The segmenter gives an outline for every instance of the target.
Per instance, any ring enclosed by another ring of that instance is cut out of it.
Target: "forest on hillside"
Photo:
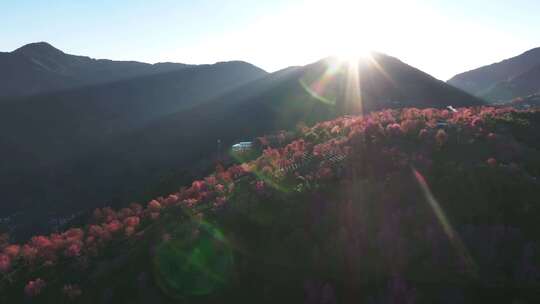
[[[540,134],[540,113],[536,110],[516,110],[510,107],[472,107],[453,110],[410,108],[375,112],[361,116],[349,116],[259,138],[262,147],[259,156],[228,168],[218,167],[214,173],[175,192],[158,197],[142,205],[135,203],[120,209],[98,208],[87,224],[49,235],[35,236],[23,244],[14,244],[5,239],[0,246],[0,301],[7,303],[27,301],[34,303],[146,303],[153,301],[169,303],[533,303],[540,300],[540,243],[538,219],[540,215]]]

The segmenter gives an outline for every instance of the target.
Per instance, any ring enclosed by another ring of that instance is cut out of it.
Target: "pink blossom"
[[[149,201],[148,208],[153,211],[156,211],[160,210],[161,206],[161,205],[158,201],[154,200],[153,199],[150,203]]]
[[[75,257],[80,255],[81,251],[81,245],[78,243],[74,243],[70,245],[69,245],[65,252],[66,256],[71,257]]]
[[[268,148],[263,151],[263,156],[268,159],[276,159],[280,158],[280,154],[278,150],[277,149],[269,148]]]
[[[118,220],[114,220],[105,226],[110,233],[114,233],[120,229],[122,225],[121,224]]]
[[[104,230],[101,226],[95,225],[91,225],[88,229],[88,233],[93,236],[96,237],[100,237],[104,234]]]
[[[177,203],[179,199],[178,195],[172,194],[167,197],[167,198],[164,202],[165,205],[173,205]]]
[[[237,169],[237,173],[240,175],[243,175],[249,172],[251,172],[252,168],[250,164],[248,163],[244,163],[240,165],[239,165]]]
[[[220,179],[224,181],[224,182],[228,182],[232,181],[232,177],[233,175],[232,171],[224,171],[219,174]]]
[[[471,125],[474,127],[481,127],[483,124],[483,120],[481,118],[477,117],[472,120]]]
[[[46,249],[52,247],[53,243],[47,237],[43,236],[33,236],[31,240],[32,245],[33,245],[40,250]]]
[[[8,255],[4,254],[0,254],[0,272],[7,272],[11,267],[11,259]]]
[[[67,240],[64,237],[64,236],[57,234],[52,234],[49,238],[52,244],[52,248],[55,250],[56,250],[63,247],[65,244]]]
[[[381,123],[377,123],[372,120],[368,120],[364,131],[367,136],[376,136],[382,133],[383,133],[383,127],[379,124]]]
[[[22,247],[22,256],[25,260],[29,262],[33,261],[36,257],[38,253],[38,250],[34,247],[30,245],[26,244]]]
[[[188,208],[191,208],[198,204],[198,200],[191,198],[184,201],[184,202]]]
[[[264,181],[260,181],[260,180],[255,183],[255,187],[256,191],[260,193],[264,191],[265,189],[265,185]]]
[[[214,207],[219,207],[223,206],[226,202],[226,198],[221,196],[217,198],[216,199],[216,203],[215,201]]]
[[[265,137],[259,137],[257,138],[261,145],[261,146],[265,147],[263,146],[268,146],[270,145],[269,140]]]
[[[21,250],[21,249],[20,245],[8,245],[4,250],[3,252],[11,258],[13,259],[17,257],[19,254]]]
[[[317,175],[318,177],[322,179],[324,179],[331,178],[333,174],[332,170],[330,168],[326,167],[322,167],[318,170]]]
[[[193,191],[194,190],[198,192],[203,191],[205,187],[205,183],[202,181],[194,181],[192,184]]]
[[[300,161],[304,156],[304,152],[302,151],[295,151],[293,155],[293,159],[296,161]]]
[[[416,132],[419,127],[419,123],[418,120],[407,119],[407,120],[402,121],[400,127],[402,132],[406,134],[410,134],[411,133]]]
[[[222,184],[217,184],[215,187],[216,191],[220,192],[224,192],[225,188]]]
[[[445,119],[449,118],[451,115],[449,111],[448,110],[444,110],[440,112],[441,117]]]
[[[217,180],[215,177],[215,176],[212,175],[207,177],[206,176],[205,180],[208,185],[212,186],[216,184]]]
[[[390,124],[386,127],[386,131],[389,135],[393,136],[396,136],[401,135],[402,132],[401,129],[400,125],[396,123],[392,123],[394,124]]]
[[[490,158],[485,162],[491,167],[496,167],[497,165],[497,160],[494,158]]]
[[[129,217],[124,220],[124,225],[130,227],[137,227],[135,226],[139,225],[140,221],[139,217],[135,216],[131,216],[133,217]]]
[[[62,234],[66,239],[69,242],[80,241],[82,240],[84,236],[84,232],[82,229],[78,228],[71,228]]]

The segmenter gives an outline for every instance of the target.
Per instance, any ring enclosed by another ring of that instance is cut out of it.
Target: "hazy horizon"
[[[45,41],[67,53],[116,60],[133,60],[151,63],[162,62],[177,62],[197,64],[236,60],[247,61],[271,73],[289,66],[303,65],[331,55],[359,53],[367,49],[382,52],[400,59],[442,80],[446,80],[456,74],[518,55],[530,49],[540,46],[540,38],[534,33],[540,22],[533,14],[540,9],[540,2],[523,0],[510,6],[504,1],[426,1],[420,0],[404,2],[384,1],[355,1],[337,0],[330,4],[324,1],[260,1],[254,3],[244,0],[227,3],[207,0],[197,2],[161,0],[145,6],[142,1],[127,1],[79,3],[63,0],[51,5],[44,0],[0,3],[1,36],[0,51],[9,52],[28,43]]]

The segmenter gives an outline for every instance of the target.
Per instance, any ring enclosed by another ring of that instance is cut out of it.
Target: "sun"
[[[371,57],[372,51],[370,48],[363,44],[357,43],[353,41],[344,41],[336,51],[334,55],[341,63],[346,63],[350,65],[354,65],[363,60],[367,59]]]
[[[367,49],[347,49],[342,52],[340,52],[335,55],[339,60],[340,62],[352,64],[357,63],[360,61],[371,57],[371,50]]]
[[[372,10],[372,4],[368,1],[357,1],[335,0],[339,2],[339,11],[326,17],[329,23],[326,26],[329,31],[326,40],[334,56],[345,62],[355,62],[370,57],[377,34],[373,29],[372,25],[364,18],[359,18],[355,12],[363,11],[368,12]]]

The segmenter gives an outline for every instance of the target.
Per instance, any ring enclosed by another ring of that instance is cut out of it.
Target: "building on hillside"
[[[250,151],[253,147],[253,143],[249,141],[250,142],[246,141],[247,142],[240,142],[232,146],[232,151],[235,152],[245,152]]]
[[[447,109],[452,112],[454,113],[458,112],[452,105],[448,105],[450,106],[447,106]]]

